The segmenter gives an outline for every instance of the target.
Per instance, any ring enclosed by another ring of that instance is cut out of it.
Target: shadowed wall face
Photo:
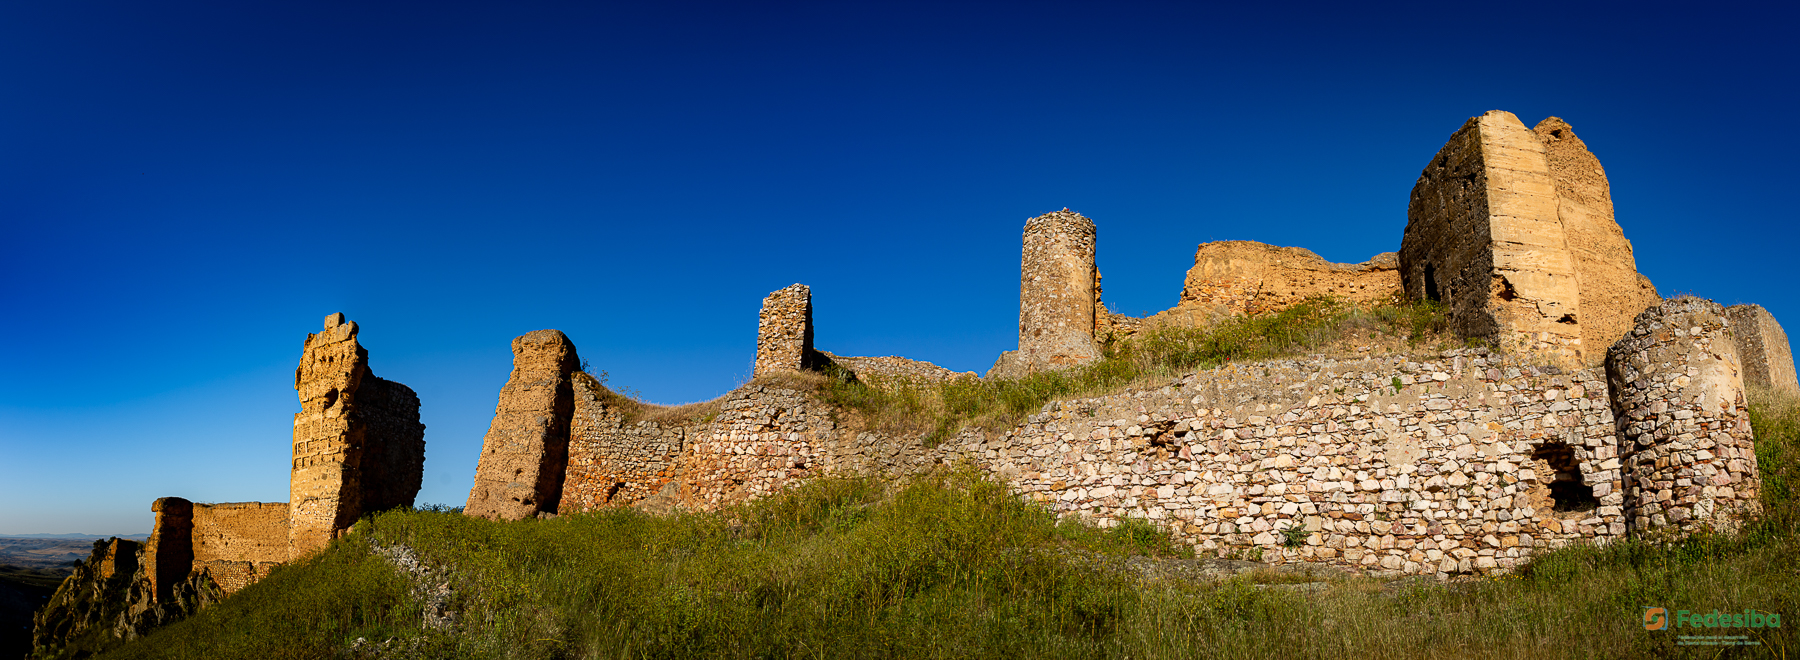
[[[572,377],[579,369],[579,360],[573,343],[558,330],[538,330],[514,339],[511,346],[515,357],[512,375],[500,394],[495,417],[486,436],[465,514],[514,521],[540,513],[557,511],[564,479],[574,403]]]

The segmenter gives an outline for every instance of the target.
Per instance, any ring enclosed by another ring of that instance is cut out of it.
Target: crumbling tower
[[[1634,328],[1607,351],[1606,368],[1617,423],[1626,494],[1623,513],[1628,530],[1634,535],[1660,528],[1673,528],[1685,532],[1732,527],[1738,513],[1752,513],[1757,509],[1760,478],[1731,323],[1721,305],[1698,298],[1678,298],[1648,308],[1636,318]]]
[[[367,351],[357,342],[357,325],[338,313],[326,317],[322,332],[307,335],[294,383],[303,410],[295,415],[289,509],[289,557],[297,558],[325,546],[366,512],[412,504],[422,480],[424,426],[419,422],[417,397],[409,387],[373,376],[367,365]]]
[[[1608,183],[1598,161],[1562,119],[1549,118],[1529,130],[1511,112],[1491,111],[1464,124],[1424,169],[1412,192],[1399,260],[1404,289],[1411,298],[1438,300],[1446,306],[1452,330],[1465,337],[1484,339],[1503,350],[1555,355],[1582,364],[1599,364],[1608,345],[1625,335],[1638,312],[1660,300],[1648,280],[1636,272],[1631,247],[1614,220]]]
[[[1099,275],[1095,264],[1096,230],[1092,220],[1067,209],[1028,219],[1022,237],[1019,338],[1019,350],[1003,354],[988,376],[1015,377],[1042,370],[1065,368],[1097,359],[1102,354],[1094,336],[1099,310]]]
[[[465,514],[493,519],[517,520],[541,513],[555,513],[561,499],[574,406],[573,374],[579,370],[580,361],[573,343],[561,332],[553,329],[533,331],[513,339],[514,369],[499,398],[496,413],[485,439]]]
[[[814,349],[814,337],[810,288],[797,283],[771,293],[764,299],[759,319],[757,350],[754,366],[753,377],[760,377],[780,371],[801,371],[814,368],[822,362],[821,357]]]

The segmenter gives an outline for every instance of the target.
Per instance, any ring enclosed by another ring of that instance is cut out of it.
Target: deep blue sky
[[[1018,235],[1027,217],[1067,207],[1096,219],[1108,306],[1135,314],[1172,306],[1197,242],[1236,238],[1307,247],[1334,261],[1355,262],[1398,247],[1409,189],[1423,166],[1464,119],[1498,107],[1533,125],[1548,114],[1567,118],[1608,168],[1620,222],[1659,291],[1762,304],[1793,325],[1800,309],[1789,275],[1794,233],[1796,15],[1722,4],[1618,7],[1436,3],[1384,9],[1365,3],[1222,8],[1179,4],[578,3],[317,2],[16,2],[0,4],[0,230],[0,533],[147,533],[152,498],[172,494],[200,501],[286,501],[293,372],[304,336],[337,310],[359,323],[374,371],[419,392],[429,448],[422,502],[463,502],[498,391],[509,375],[511,337],[540,328],[563,329],[595,367],[660,403],[707,400],[748,377],[760,298],[794,281],[813,286],[819,347],[844,354],[898,354],[980,372],[1016,341]]]

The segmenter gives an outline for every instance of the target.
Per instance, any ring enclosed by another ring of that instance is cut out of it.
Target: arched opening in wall
[[[1580,512],[1593,511],[1598,505],[1592,486],[1584,483],[1573,448],[1563,442],[1548,442],[1533,450],[1532,457],[1539,484],[1547,488],[1554,512]]]
[[[1427,299],[1433,302],[1440,302],[1441,299],[1439,287],[1436,279],[1434,265],[1427,263],[1424,269],[1425,293]]]

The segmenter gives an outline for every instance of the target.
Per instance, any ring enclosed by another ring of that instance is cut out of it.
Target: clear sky
[[[421,502],[463,503],[517,334],[560,328],[610,380],[664,404],[713,398],[748,378],[761,297],[795,281],[813,286],[818,346],[845,355],[900,355],[979,372],[1016,343],[1018,238],[1026,218],[1067,206],[1096,220],[1106,303],[1117,312],[1150,313],[1173,305],[1196,243],[1231,238],[1307,247],[1336,262],[1358,262],[1399,245],[1410,187],[1429,158],[1469,116],[1504,108],[1531,125],[1551,114],[1567,119],[1607,167],[1621,225],[1659,291],[1763,304],[1793,327],[1800,319],[1791,277],[1795,208],[1796,14],[1774,6],[1433,3],[1415,5],[1234,3],[815,3],[73,2],[0,3],[0,506],[0,533],[147,533],[152,499],[173,494],[199,501],[286,501],[294,370],[305,335],[338,310],[359,324],[373,371],[419,392],[428,448]]]

